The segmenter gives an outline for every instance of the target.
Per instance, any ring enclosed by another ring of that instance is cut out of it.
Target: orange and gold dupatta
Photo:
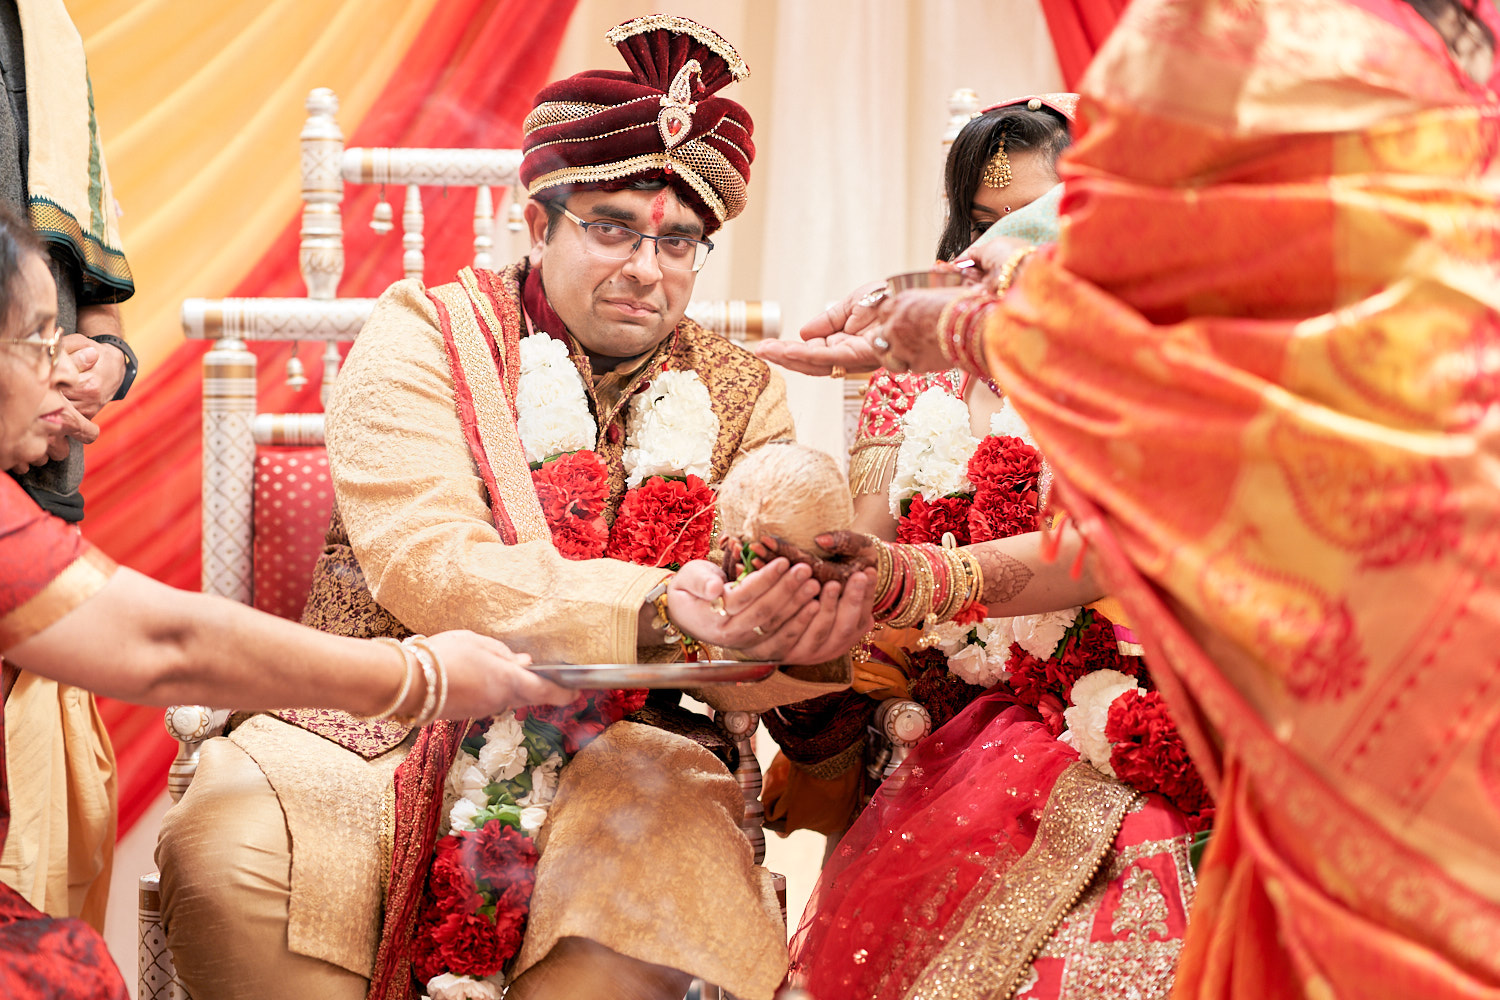
[[[1174,993],[1179,997],[1500,997],[1500,376],[1500,116],[1493,93],[1463,77],[1414,11],[1395,0],[1136,0],[1085,79],[1081,137],[1065,162],[1062,239],[1025,268],[988,327],[989,362],[1058,472],[1057,495],[1093,542],[1111,591],[1125,603],[1184,734],[1221,807]]]

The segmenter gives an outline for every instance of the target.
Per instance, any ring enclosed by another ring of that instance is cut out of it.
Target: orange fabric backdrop
[[[519,144],[521,120],[548,72],[576,0],[443,0],[414,29],[405,52],[379,47],[369,58],[386,64],[388,77],[372,98],[344,102],[342,121],[350,145],[465,146],[513,147]],[[126,333],[164,359],[138,382],[127,402],[105,411],[101,440],[88,451],[86,536],[120,562],[178,587],[198,589],[202,344],[161,347],[172,335],[158,317]],[[236,251],[240,231],[232,220],[210,213],[173,220],[188,233],[212,229],[232,260],[238,253],[245,266],[231,284],[212,287],[218,277],[204,273],[205,287],[183,287],[174,273],[157,276],[174,284],[169,306],[191,295],[305,295],[297,266],[299,210],[294,188],[270,247],[255,245]],[[160,712],[101,699],[101,708],[115,743],[120,773],[120,828],[123,833],[158,794],[175,747],[162,728]],[[340,294],[375,295],[400,276],[399,233],[378,238],[366,224],[379,191],[354,187],[345,205],[345,244],[349,261]],[[433,274],[456,270],[472,253],[472,198],[427,199],[427,260]],[[284,366],[289,346],[259,348],[262,407],[273,410],[317,410],[318,345],[305,345],[303,359],[313,383],[299,392],[284,386]],[[74,10],[94,62],[94,89],[107,109],[108,92],[134,86],[131,67],[152,62],[148,54],[99,66],[90,30],[124,32],[131,25]],[[294,160],[304,87],[294,94],[283,80],[265,81],[275,100],[292,103],[292,122],[275,148],[237,150],[252,162]],[[148,152],[126,141],[118,151],[105,133],[106,151],[116,176],[130,177],[133,154]],[[295,62],[305,76],[308,59],[314,62],[312,85],[329,81],[315,66],[328,40],[321,35],[299,40],[313,49]],[[129,180],[119,185],[130,218],[152,206],[130,203]],[[404,28],[395,14],[376,33],[382,41]],[[128,224],[124,235],[133,265],[138,263]],[[323,5],[342,15],[348,5],[331,0]],[[213,34],[216,25],[210,17],[196,30]],[[137,264],[138,286],[151,273]],[[153,233],[140,234],[148,251]],[[222,44],[233,46],[238,36],[231,33]],[[397,13],[423,5],[397,5]],[[363,117],[351,121],[351,104]],[[252,99],[241,112],[254,115]],[[141,198],[153,196],[143,183]]]

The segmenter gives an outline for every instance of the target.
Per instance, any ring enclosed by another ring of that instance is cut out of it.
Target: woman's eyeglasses
[[[17,347],[36,352],[38,363],[45,360],[48,372],[55,368],[61,356],[61,349],[64,332],[63,327],[57,326],[50,335],[44,336],[39,332],[35,332],[23,338],[7,339],[0,342],[13,347]]]

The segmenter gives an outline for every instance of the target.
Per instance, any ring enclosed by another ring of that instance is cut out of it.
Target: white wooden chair
[[[332,506],[323,448],[323,413],[258,413],[256,390],[257,357],[246,346],[251,341],[324,342],[321,401],[327,405],[341,360],[339,344],[354,340],[376,300],[336,297],[345,265],[342,208],[345,183],[405,187],[402,227],[403,270],[408,278],[424,276],[423,188],[474,188],[474,265],[492,266],[500,215],[512,233],[521,229],[521,204],[509,196],[519,185],[520,150],[468,149],[346,148],[336,117],[338,102],[331,90],[318,88],[306,100],[309,115],[300,135],[303,210],[299,264],[309,294],[301,298],[188,299],[181,310],[185,336],[214,342],[204,359],[202,512],[202,590],[297,618]],[[168,953],[161,916],[158,872],[140,877],[139,1000],[188,1000]],[[228,713],[199,706],[176,706],[166,711],[165,727],[180,746],[167,781],[172,799],[179,799],[191,781],[202,742],[221,730]],[[688,314],[706,327],[741,343],[780,333],[780,308],[772,302],[694,301]],[[740,745],[741,764],[736,775],[747,797],[745,829],[760,863],[764,856],[759,766],[752,748],[758,716],[728,712],[721,722]],[[317,541],[273,552],[259,541],[290,529],[293,537]],[[369,223],[379,231],[393,229],[390,206],[381,200]],[[290,384],[306,384],[301,363],[294,358],[287,366]]]

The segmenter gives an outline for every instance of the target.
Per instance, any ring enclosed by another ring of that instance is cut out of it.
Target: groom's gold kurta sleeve
[[[460,627],[488,633],[543,662],[633,662],[637,657],[637,621],[645,595],[663,578],[663,571],[609,559],[569,561],[546,540],[506,545],[494,525],[483,484],[467,445],[456,406],[453,379],[434,307],[416,280],[395,284],[381,298],[343,366],[328,417],[328,453],[336,499],[351,546],[376,601],[412,630],[427,633]],[[741,444],[742,452],[794,433],[782,379],[774,374],[756,401]]]

